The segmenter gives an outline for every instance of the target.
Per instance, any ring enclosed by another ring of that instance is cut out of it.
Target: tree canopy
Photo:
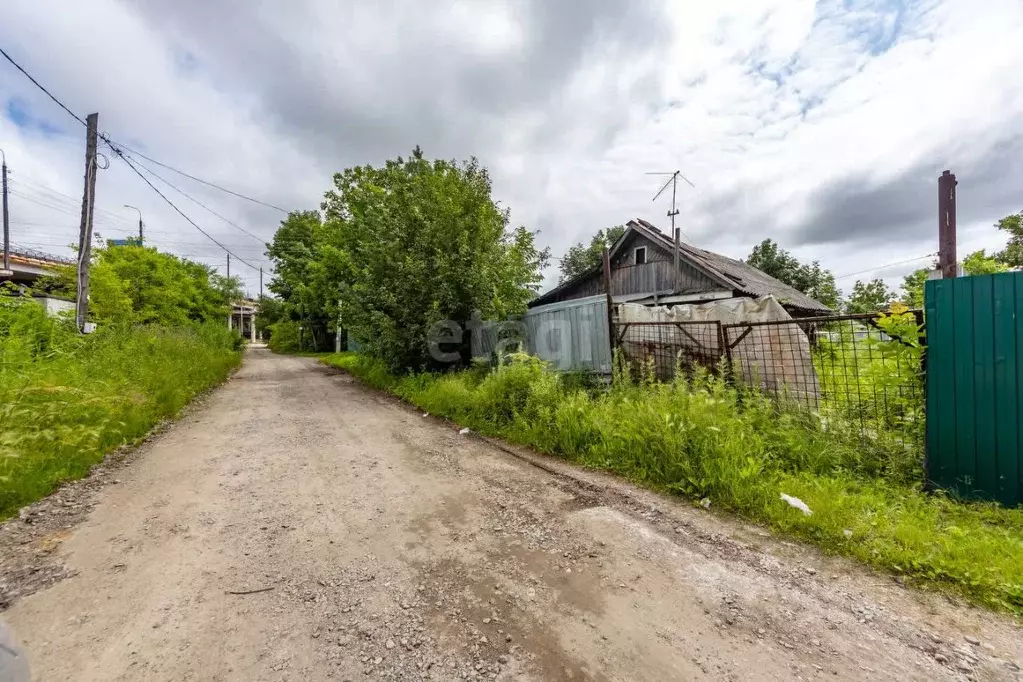
[[[895,292],[889,289],[884,280],[877,278],[865,283],[860,280],[855,281],[852,292],[846,304],[846,310],[850,313],[871,313],[887,309],[889,305],[895,298]]]
[[[968,254],[962,261],[963,273],[968,276],[973,275],[995,274],[1001,272],[1005,272],[1011,269],[1000,257],[1004,252],[988,257],[985,248]],[[924,304],[924,287],[931,271],[939,266],[935,260],[930,268],[921,268],[905,276],[901,287],[903,292],[901,299],[903,303],[912,308],[922,308]]]
[[[492,198],[489,173],[474,159],[462,162],[426,159],[417,147],[409,158],[390,160],[381,167],[357,166],[334,175],[334,188],[326,194],[322,214],[294,213],[284,221],[267,253],[275,264],[275,277],[269,288],[281,298],[292,319],[324,319],[329,329],[338,319],[367,352],[383,359],[393,371],[430,365],[427,335],[432,325],[441,320],[468,321],[476,310],[485,318],[497,319],[523,312],[542,281],[541,273],[550,253],[536,246],[534,233],[522,227],[511,228],[508,211],[500,209]]]
[[[226,320],[232,301],[242,295],[238,279],[219,276],[211,267],[140,245],[120,245],[93,249],[90,267],[89,315],[91,320],[100,323],[158,324],[176,326],[197,322]],[[75,294],[75,266],[63,266],[57,272],[51,285],[54,291],[74,299]]]
[[[1002,218],[995,224],[996,228],[1007,233],[1009,237],[1006,247],[995,255],[996,259],[1010,268],[1017,269],[1023,268],[1023,211]]]
[[[592,238],[589,245],[579,242],[569,248],[562,259],[560,266],[561,275],[559,280],[563,282],[572,279],[601,263],[604,248],[609,247],[615,243],[624,235],[626,228],[621,224],[599,230]]]
[[[833,309],[838,309],[841,293],[836,284],[834,274],[829,270],[823,269],[817,260],[807,265],[802,263],[772,240],[768,238],[754,247],[746,260],[748,264],[785,283]]]

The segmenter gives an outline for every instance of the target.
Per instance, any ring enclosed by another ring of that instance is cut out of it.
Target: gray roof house
[[[747,264],[685,243],[680,244],[679,277],[674,277],[674,243],[672,238],[647,221],[637,218],[627,223],[625,234],[610,248],[611,270],[611,292],[615,303],[629,302],[665,305],[680,303],[700,303],[724,298],[774,296],[793,317],[805,317],[832,313],[828,307],[786,284]],[[529,303],[530,308],[604,293],[602,265],[599,265],[539,296]]]

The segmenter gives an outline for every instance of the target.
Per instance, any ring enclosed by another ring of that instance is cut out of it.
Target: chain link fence
[[[923,328],[922,311],[904,311],[895,325],[886,322],[893,318],[885,313],[824,316],[811,318],[729,324],[717,322],[640,322],[615,324],[615,339],[620,356],[633,374],[668,382],[681,372],[690,377],[699,367],[713,374],[723,374],[738,387],[763,393],[784,405],[813,411],[823,418],[842,418],[857,424],[864,437],[889,437],[922,449],[924,429]]]

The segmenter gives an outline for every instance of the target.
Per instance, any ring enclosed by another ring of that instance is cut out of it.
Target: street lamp
[[[143,240],[143,222],[141,210],[136,207],[129,205],[124,205],[125,209],[126,208],[132,209],[137,211],[139,215],[139,230],[138,234],[139,244],[141,247]]]

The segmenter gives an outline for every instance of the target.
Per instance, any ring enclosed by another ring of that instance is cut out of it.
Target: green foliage
[[[855,282],[852,292],[846,304],[846,310],[850,313],[871,313],[887,309],[889,303],[895,299],[895,294],[890,290],[882,279],[875,279],[865,283],[859,280]]]
[[[907,306],[914,309],[922,309],[924,305],[924,286],[929,277],[931,269],[925,268],[921,268],[904,277],[902,285],[903,294],[900,301]]]
[[[1009,271],[1010,267],[995,256],[987,257],[985,248],[967,255],[963,262],[963,270],[965,275],[981,275],[996,274]]]
[[[994,256],[997,260],[1013,269],[1023,269],[1023,210],[1021,212],[1007,216],[999,220],[995,227],[1000,230],[1006,232],[1009,236],[1008,242],[1005,248]]]
[[[987,256],[986,250],[982,249],[967,255],[962,263],[963,273],[968,276],[977,275],[994,274],[1008,271],[1012,268],[1001,259],[1005,251],[993,256]],[[911,308],[922,309],[924,304],[924,287],[931,271],[939,266],[935,260],[931,268],[921,268],[904,277],[902,285],[903,294],[901,300],[905,304]]]
[[[388,161],[382,169],[368,166],[350,168],[334,176],[335,189],[325,195],[326,221],[319,233],[314,229],[316,259],[311,267],[339,283],[340,317],[368,352],[384,360],[391,369],[420,368],[430,364],[426,333],[435,322],[447,319],[465,322],[476,309],[484,318],[499,319],[524,311],[541,281],[540,272],[549,255],[535,246],[535,234],[522,227],[509,229],[509,211],[499,209],[491,197],[491,183],[488,173],[474,158],[466,162],[428,161],[417,148],[410,158]]]
[[[91,335],[79,335],[70,320],[48,317],[40,306],[28,299],[0,298],[0,519],[15,513],[19,507],[49,493],[62,482],[86,475],[90,467],[117,446],[141,437],[160,420],[177,412],[193,395],[220,382],[240,360],[239,339],[220,322],[175,328],[107,324]]]
[[[442,374],[391,375],[383,362],[347,352],[324,359],[436,415],[446,417],[488,435],[498,436],[593,467],[611,470],[646,485],[696,498],[709,497],[715,508],[730,510],[790,535],[813,541],[829,552],[846,554],[926,586],[953,589],[982,604],[1023,614],[1023,510],[1006,510],[990,504],[962,504],[922,492],[913,472],[900,467],[905,455],[864,447],[856,429],[837,419],[823,420],[804,412],[788,411],[757,394],[740,395],[721,380],[702,374],[670,383],[628,382],[620,371],[613,386],[604,391],[587,391],[567,386],[563,378],[532,357],[514,356],[485,376],[474,370]],[[909,344],[884,341],[891,354],[919,352],[919,337],[912,316],[897,308],[880,323],[890,336],[906,339]],[[801,498],[814,512],[806,517],[779,500],[781,492]]]
[[[270,327],[281,320],[290,319],[290,312],[283,300],[267,296],[261,296],[258,301],[259,314],[256,317],[256,327],[257,333],[261,334],[261,337],[269,342],[271,335]]]
[[[332,240],[333,231],[330,226],[324,224],[319,213],[315,211],[295,211],[282,222],[266,252],[269,258],[274,262],[275,274],[269,285],[270,291],[277,295],[276,301],[268,305],[264,322],[267,328],[282,320],[289,320],[304,326],[307,350],[333,349],[333,334],[338,316],[338,299],[342,281],[342,273],[328,261],[337,245]]]
[[[241,293],[237,279],[220,277],[209,266],[179,258],[150,247],[127,245],[95,249],[93,253],[90,270],[89,320],[102,324],[123,323],[159,324],[175,326],[198,322],[225,321],[232,301],[240,297]],[[56,273],[53,287],[71,298],[75,297],[75,266],[63,266]]]
[[[288,319],[282,319],[275,322],[268,327],[269,337],[267,344],[272,351],[280,353],[294,353],[307,350],[313,350],[309,338],[304,329],[300,330],[300,322]]]
[[[592,238],[588,246],[581,242],[570,247],[562,258],[560,267],[561,273],[560,281],[563,282],[574,278],[596,266],[602,262],[603,249],[611,247],[623,236],[626,230],[625,225],[617,225],[599,230]]]
[[[787,251],[780,248],[778,244],[771,239],[767,239],[755,246],[746,260],[748,264],[785,283],[833,309],[838,309],[841,293],[836,284],[834,274],[829,270],[823,269],[817,261],[807,264],[802,264]]]

